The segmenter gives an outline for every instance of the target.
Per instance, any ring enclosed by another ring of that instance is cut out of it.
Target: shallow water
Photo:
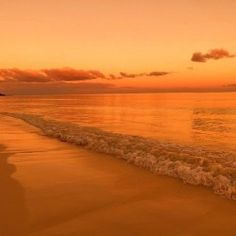
[[[1,112],[11,112],[7,114],[21,119],[41,129],[45,134],[61,140],[79,145],[91,150],[116,156],[136,165],[147,169],[155,173],[171,176],[181,179],[185,182],[196,185],[203,185],[212,188],[214,192],[230,199],[236,199],[236,124],[236,93],[186,94],[179,94],[156,94],[90,95],[77,95],[38,97],[10,97],[2,99]]]
[[[21,96],[17,97],[13,96],[5,97],[0,99],[0,112],[18,112],[30,114],[44,115],[45,117],[54,119],[88,126],[97,127],[103,130],[112,131],[118,133],[136,135],[143,137],[150,137],[162,141],[166,141],[179,144],[187,144],[210,148],[215,150],[236,151],[236,93],[159,93],[155,94],[95,94],[48,96]]]

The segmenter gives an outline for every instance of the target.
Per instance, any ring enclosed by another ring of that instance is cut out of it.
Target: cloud
[[[191,61],[196,62],[200,62],[204,63],[211,59],[216,60],[222,59],[225,58],[232,58],[236,56],[236,55],[232,54],[226,50],[224,49],[212,49],[207,53],[195,52],[192,56]]]
[[[87,71],[83,70],[79,70],[68,68],[53,69],[33,70],[23,70],[14,68],[12,69],[0,69],[0,81],[3,82],[3,81],[8,82],[30,82],[35,83],[48,82],[63,81],[61,82],[70,81],[79,81],[92,80],[100,78],[105,79],[105,75],[102,73],[98,71],[94,70]]]
[[[89,71],[72,69],[70,68],[63,68],[61,69],[48,69],[42,70],[50,79],[58,81],[76,81],[93,80],[99,78],[105,78],[105,77],[101,72],[93,70]]]
[[[154,72],[152,72],[148,74],[145,75],[149,76],[153,76],[157,77],[160,76],[164,76],[170,74],[170,72],[156,71]]]
[[[18,81],[25,82],[48,82],[51,80],[45,74],[40,71],[26,70],[22,70],[14,68],[15,69],[0,69],[0,76],[4,82],[5,81],[18,82]]]
[[[57,68],[37,70],[23,70],[14,68],[12,69],[0,69],[0,82],[16,82],[29,83],[60,82],[75,82],[88,81],[98,79],[109,80],[113,80],[129,78],[150,77],[156,77],[168,75],[170,72],[157,71],[149,73],[145,73],[133,74],[124,72],[120,72],[119,75],[110,74],[108,76],[99,71],[95,70],[80,70],[69,68]]]
[[[123,77],[114,75],[115,74],[111,74],[106,78],[109,80],[118,80],[123,79]]]
[[[130,74],[122,72],[120,72],[120,74],[122,78],[133,78],[146,76],[147,77],[155,77],[164,76],[170,74],[170,72],[159,71],[156,71],[148,73]]]
[[[124,78],[135,78],[138,76],[135,74],[129,74],[124,72],[120,72],[121,77]]]
[[[204,55],[200,52],[195,52],[197,53],[194,53],[191,59],[193,62],[206,62],[206,59]]]

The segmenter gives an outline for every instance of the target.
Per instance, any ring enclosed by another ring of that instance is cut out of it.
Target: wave
[[[62,141],[78,145],[90,150],[113,155],[137,166],[147,169],[156,174],[169,176],[181,179],[186,183],[194,185],[201,185],[209,187],[216,193],[229,199],[236,200],[236,154],[229,152],[208,150],[198,147],[160,142],[152,139],[136,136],[114,133],[101,130],[97,128],[78,125],[45,118],[41,116],[29,114],[9,113],[1,113],[5,115],[20,119],[42,130],[45,135],[56,138]]]

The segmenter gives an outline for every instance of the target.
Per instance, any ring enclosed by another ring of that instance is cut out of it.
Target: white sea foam
[[[119,134],[100,130],[96,128],[77,125],[48,119],[35,115],[12,113],[3,113],[6,115],[20,119],[34,126],[39,128],[47,135],[63,141],[75,144],[91,150],[108,154],[121,158],[140,167],[147,169],[153,173],[175,177],[180,179],[187,183],[195,185],[203,185],[211,188],[216,193],[230,199],[236,200],[236,157],[234,153],[208,150],[200,148],[160,142],[156,140],[135,136]]]

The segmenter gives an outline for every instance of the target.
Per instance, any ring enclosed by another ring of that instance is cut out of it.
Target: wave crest
[[[20,119],[42,130],[45,135],[56,138],[62,141],[78,145],[90,150],[113,155],[137,166],[147,169],[156,174],[165,175],[181,179],[186,183],[194,185],[201,185],[209,187],[216,193],[230,199],[236,200],[236,157],[234,153],[208,150],[197,147],[166,143],[160,142],[156,140],[136,136],[119,134],[105,131],[92,127],[88,127],[44,118],[39,115],[11,113],[2,113],[5,115]]]

